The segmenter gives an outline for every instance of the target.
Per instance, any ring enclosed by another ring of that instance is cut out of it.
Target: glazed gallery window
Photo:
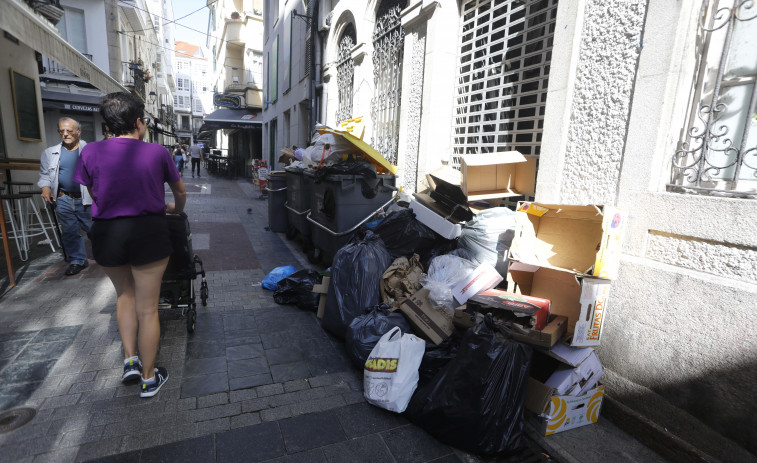
[[[87,53],[87,45],[85,29],[85,24],[84,11],[70,8],[64,8],[64,14],[57,26],[63,38],[81,53]]]
[[[698,26],[699,48],[696,54],[698,61],[689,103],[688,118],[672,160],[670,182],[667,186],[668,191],[699,194],[755,198],[757,194],[757,6],[750,2],[730,1],[710,1]]]

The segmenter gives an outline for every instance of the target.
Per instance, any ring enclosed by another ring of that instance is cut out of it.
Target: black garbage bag
[[[319,284],[321,279],[320,275],[315,271],[308,269],[302,269],[279,281],[273,295],[275,302],[279,304],[293,304],[302,310],[317,311],[320,294],[312,292],[314,284]]]
[[[383,240],[387,249],[393,258],[404,257],[411,257],[415,252],[419,255],[422,263],[426,263],[433,249],[448,247],[450,242],[416,219],[415,214],[411,209],[403,209],[389,214],[383,220],[374,230]],[[424,268],[428,267],[424,264]]]
[[[531,347],[508,338],[500,337],[491,315],[487,315],[477,326],[468,330],[462,339],[457,355],[444,366],[431,381],[416,391],[406,411],[409,419],[446,444],[471,452],[486,455],[515,453],[523,448],[523,411],[526,388],[533,351]]]
[[[419,370],[419,387],[422,387],[433,379],[440,370],[451,360],[457,355],[458,350],[462,337],[456,330],[452,335],[437,345],[432,342],[426,342],[426,346],[424,354]]]
[[[390,304],[382,303],[367,310],[365,314],[355,318],[346,330],[345,339],[345,345],[347,353],[353,361],[354,365],[359,368],[363,368],[372,351],[382,336],[395,327],[399,327],[403,333],[413,333],[412,328],[400,311],[389,312]]]
[[[323,327],[338,337],[344,338],[347,328],[351,323],[353,319],[363,314],[367,308],[377,305],[381,302],[380,287],[380,281],[384,272],[392,262],[391,256],[385,247],[383,242],[379,236],[368,230],[362,240],[352,241],[338,251],[332,262],[332,274],[329,285],[324,315],[321,321]]]
[[[450,254],[467,259],[466,255],[463,255],[467,252],[458,248],[457,239],[453,240],[447,240],[430,250],[426,259],[422,258],[421,262],[425,270],[428,269],[432,260],[438,256]]]
[[[357,161],[345,161],[329,165],[325,165],[317,169],[314,175],[316,184],[322,182],[325,177],[332,174],[345,175],[356,175],[371,179],[375,179],[377,176],[377,172],[375,166],[367,162]]]

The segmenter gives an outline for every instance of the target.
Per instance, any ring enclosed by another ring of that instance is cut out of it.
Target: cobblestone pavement
[[[301,462],[473,462],[482,460],[442,444],[400,416],[366,404],[362,391],[362,372],[351,367],[342,343],[323,331],[313,313],[275,304],[271,292],[260,288],[261,279],[272,269],[282,265],[307,266],[300,248],[267,229],[267,201],[259,200],[259,188],[248,181],[202,177],[186,179],[189,198],[186,210],[191,222],[194,250],[204,261],[210,295],[206,308],[198,304],[197,332],[188,336],[185,321],[172,313],[161,314],[161,344],[157,364],[167,367],[171,377],[155,398],[140,399],[135,385],[121,385],[122,351],[115,316],[115,293],[103,270],[91,259],[90,266],[75,277],[62,277],[66,266],[59,253],[41,256],[27,266],[20,284],[0,300],[0,411],[24,407],[37,410],[29,424],[2,434],[5,424],[0,417],[0,462],[136,461]],[[582,441],[579,429],[552,442],[571,451],[589,442],[599,459],[569,457],[566,461],[658,461],[651,452],[625,436],[624,446],[601,447],[619,432],[602,419]],[[495,461],[551,461],[529,440],[530,449],[519,456]]]
[[[195,179],[184,177],[190,197],[186,209],[192,227],[194,251],[203,258],[210,294],[207,307],[198,306],[197,332],[188,336],[185,321],[174,314],[161,314],[161,345],[157,364],[167,367],[171,378],[153,399],[139,399],[137,387],[121,385],[122,353],[115,316],[115,294],[102,269],[91,259],[89,267],[75,277],[62,277],[66,266],[58,253],[42,257],[29,266],[21,283],[0,300],[0,411],[26,406],[38,410],[30,423],[0,436],[0,461],[200,461],[460,461],[460,456],[399,416],[368,405],[362,397],[362,373],[351,367],[341,343],[323,332],[314,314],[274,303],[271,292],[260,288],[260,281],[273,268],[282,265],[306,266],[303,254],[276,234],[267,230],[267,202],[259,199],[258,187],[246,181],[203,177]]]

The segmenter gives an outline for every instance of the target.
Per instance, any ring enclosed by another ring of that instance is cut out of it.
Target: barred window
[[[401,12],[406,6],[406,0],[384,0],[378,7],[373,37],[374,95],[371,101],[371,111],[373,128],[371,144],[379,152],[392,164],[396,164],[398,160],[399,122],[402,90],[401,86],[402,76],[405,32],[401,24]]]
[[[346,28],[339,42],[337,65],[338,100],[339,106],[336,115],[336,121],[339,122],[352,118],[353,100],[354,68],[354,62],[352,58],[352,50],[356,41],[356,33],[353,25],[349,24]]]
[[[543,0],[526,2],[519,0],[465,0],[462,5],[459,57],[456,82],[452,166],[459,167],[461,155],[489,153],[516,150],[525,156],[539,159],[557,9],[557,0]]]
[[[715,0],[706,4],[703,8],[698,31],[701,38],[697,52],[698,63],[693,81],[687,122],[672,160],[671,179],[667,186],[668,191],[699,194],[757,198],[757,3],[735,0]]]

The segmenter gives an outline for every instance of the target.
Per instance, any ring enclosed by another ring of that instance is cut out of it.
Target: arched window
[[[352,50],[356,41],[356,36],[354,26],[350,23],[346,28],[339,43],[337,62],[337,72],[338,98],[339,106],[336,115],[337,122],[352,118],[353,98],[354,70],[354,63],[352,57]]]
[[[371,101],[371,111],[373,127],[371,144],[378,151],[391,163],[397,164],[402,68],[404,40],[404,31],[401,25],[400,14],[405,5],[406,1],[402,0],[385,0],[379,6],[376,16],[375,28],[373,34],[374,96]]]

